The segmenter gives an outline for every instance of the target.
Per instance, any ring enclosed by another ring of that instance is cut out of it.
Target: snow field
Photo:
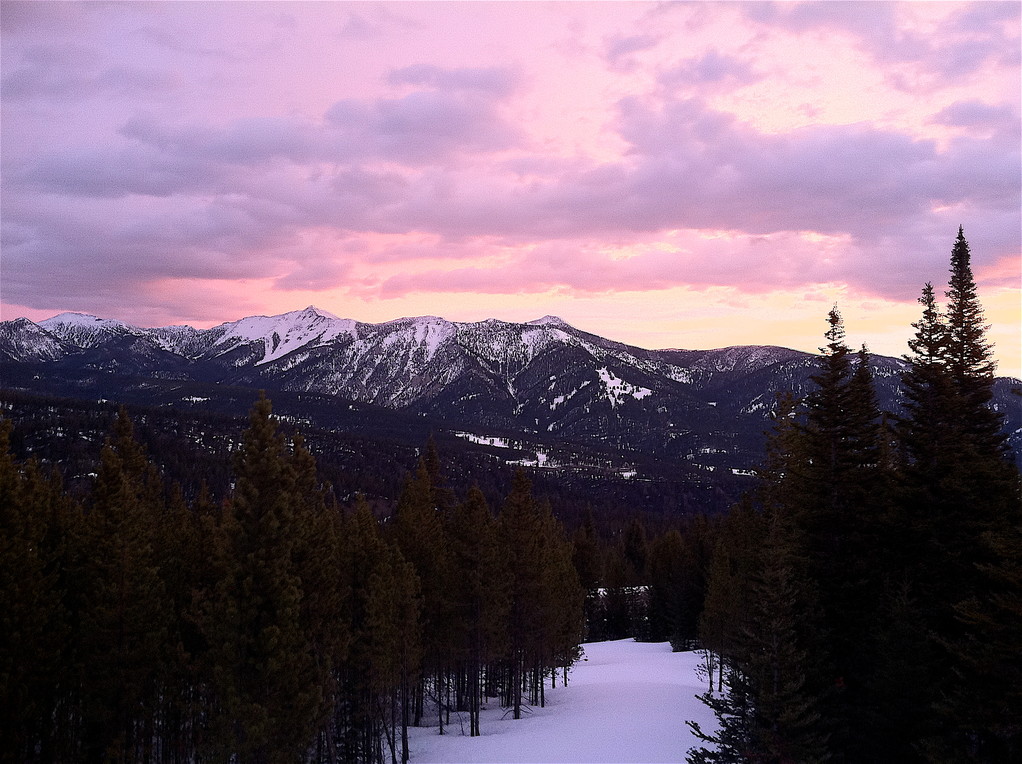
[[[612,762],[684,762],[687,750],[698,743],[685,723],[689,718],[698,721],[706,732],[716,728],[712,712],[695,697],[707,688],[695,673],[701,657],[696,652],[672,653],[669,643],[652,644],[621,640],[584,644],[585,656],[569,673],[569,686],[546,690],[547,708],[534,708],[517,721],[494,700],[481,715],[481,737],[467,737],[467,714],[464,723],[465,732],[462,736],[458,719],[452,714],[449,734],[438,736],[436,728],[409,729],[411,764],[525,763]]]

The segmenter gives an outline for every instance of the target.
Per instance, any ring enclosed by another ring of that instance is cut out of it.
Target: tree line
[[[581,640],[583,596],[572,561],[572,547],[547,502],[535,498],[528,476],[520,472],[496,515],[476,487],[459,497],[446,485],[435,448],[427,447],[390,516],[380,522],[363,499],[342,507],[317,475],[315,460],[301,437],[287,438],[279,431],[269,399],[259,398],[234,457],[230,495],[216,502],[204,491],[191,501],[163,478],[135,437],[131,420],[122,410],[106,443],[89,494],[82,499],[66,490],[57,471],[46,471],[34,460],[15,460],[6,446],[11,423],[0,422],[0,732],[3,759],[20,762],[408,762],[408,726],[428,724],[445,733],[450,725],[466,726],[466,734],[480,735],[480,709],[492,697],[518,718],[530,704],[544,704],[546,684],[565,680]]]
[[[689,723],[706,745],[690,751],[690,762],[1018,761],[1022,754],[1022,503],[1019,475],[1007,448],[1001,416],[989,407],[994,367],[963,230],[953,244],[946,308],[938,306],[932,285],[925,286],[903,377],[904,412],[894,417],[878,409],[864,347],[857,355],[846,345],[843,322],[836,307],[828,316],[827,342],[813,392],[803,401],[784,400],[779,407],[757,490],[729,513],[719,531],[707,579],[699,636],[708,656],[709,690],[701,697],[714,711],[720,727],[710,734]]]

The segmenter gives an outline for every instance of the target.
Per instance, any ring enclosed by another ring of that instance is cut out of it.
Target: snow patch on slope
[[[614,407],[620,406],[624,399],[631,397],[636,400],[640,400],[653,393],[651,389],[632,384],[618,377],[606,367],[600,367],[597,372],[603,384],[608,398]]]

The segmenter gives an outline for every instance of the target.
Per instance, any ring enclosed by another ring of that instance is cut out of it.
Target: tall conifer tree
[[[68,663],[71,626],[60,567],[64,544],[74,542],[66,536],[68,516],[79,511],[64,497],[60,484],[46,480],[34,461],[21,466],[14,461],[9,449],[10,422],[0,419],[0,734],[8,760],[26,762],[71,759],[66,712],[74,695],[69,693],[70,669]]]
[[[295,523],[297,496],[294,464],[273,418],[271,402],[262,395],[250,412],[249,425],[235,461],[236,484],[229,509],[225,512],[221,540],[221,577],[203,615],[216,703],[212,738],[228,748],[219,755],[233,753],[256,764],[300,756],[311,742],[320,714],[323,691],[314,648],[304,630],[302,581],[297,561],[303,532]]]
[[[1005,708],[1014,696],[1002,679],[1022,674],[1022,645],[1013,644],[1020,632],[1018,594],[1010,584],[1021,555],[1017,541],[1022,515],[1018,472],[1009,459],[1002,418],[991,406],[994,365],[971,263],[970,248],[960,227],[952,249],[947,308],[942,318],[928,284],[922,294],[923,313],[910,344],[909,367],[905,374],[906,412],[897,425],[905,484],[900,503],[910,522],[909,548],[918,571],[916,584],[922,626],[918,656],[930,656],[931,673],[927,706],[936,713],[909,744],[935,758],[995,758],[1019,749],[1020,732],[995,709]]]
[[[165,511],[162,482],[134,437],[132,423],[123,407],[101,455],[101,462],[84,525],[85,557],[82,568],[82,594],[78,643],[83,699],[83,738],[87,760],[128,760],[143,756],[151,742],[156,715],[166,676],[168,634],[173,616],[154,549],[160,540],[155,537]]]

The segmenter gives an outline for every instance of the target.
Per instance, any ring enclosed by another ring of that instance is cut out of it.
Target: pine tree
[[[407,733],[413,693],[421,658],[420,601],[418,580],[413,568],[395,547],[390,545],[381,537],[377,523],[364,499],[360,497],[353,514],[344,524],[350,552],[346,557],[350,585],[347,609],[351,618],[351,646],[348,660],[338,668],[338,701],[335,706],[334,723],[343,760],[354,762],[383,762],[385,742],[389,746],[392,760],[398,757],[397,727],[401,728],[400,758],[404,763],[408,760]]]
[[[915,587],[921,619],[919,655],[929,657],[929,664],[945,669],[930,676],[928,706],[936,712],[932,725],[918,731],[915,746],[932,758],[986,758],[1018,748],[1019,733],[995,709],[1005,707],[1013,696],[996,678],[1018,674],[1018,662],[996,657],[1019,647],[1003,641],[1005,634],[1018,634],[1017,615],[1010,604],[1011,586],[1005,587],[1018,563],[1017,529],[1022,519],[1018,472],[1009,459],[1002,418],[991,406],[994,365],[962,227],[952,249],[947,309],[942,321],[928,284],[923,293],[924,312],[910,345],[909,368],[905,375],[906,411],[898,426],[905,486],[900,503],[910,525],[909,549],[917,570]],[[977,645],[1000,644],[1002,649],[991,648],[985,662]],[[994,626],[992,614],[996,612],[1006,620]]]
[[[731,508],[720,529],[709,569],[704,607],[699,619],[699,637],[703,647],[718,654],[715,664],[718,670],[717,685],[722,690],[727,666],[741,661],[742,645],[750,614],[753,577],[760,564],[759,553],[763,532],[760,516],[746,503]],[[709,680],[712,689],[714,679],[711,673]]]
[[[483,699],[483,670],[488,663],[502,657],[506,648],[508,609],[508,575],[498,545],[496,526],[481,490],[474,485],[465,499],[449,514],[447,530],[454,572],[451,595],[456,655],[460,673],[464,676],[464,703],[459,705],[469,712],[470,736],[480,736],[480,711]]]
[[[198,756],[202,724],[205,713],[208,687],[200,670],[207,646],[197,619],[202,593],[215,587],[216,571],[213,563],[216,532],[215,510],[206,491],[202,489],[193,506],[188,506],[178,488],[173,492],[158,532],[160,543],[156,545],[157,561],[171,614],[167,646],[167,673],[162,694],[161,714],[163,731],[161,738],[164,759],[181,761]]]
[[[68,673],[67,659],[71,634],[70,614],[66,608],[60,564],[66,516],[77,510],[64,497],[60,484],[46,480],[34,462],[18,466],[9,452],[10,422],[0,419],[0,735],[5,749],[1,756],[13,761],[44,761],[68,757],[65,717],[56,710],[68,703],[63,686]]]
[[[147,754],[166,677],[168,638],[173,616],[155,551],[158,540],[155,536],[165,510],[162,482],[134,437],[132,423],[122,408],[117,418],[112,436],[104,447],[90,505],[84,523],[83,549],[88,555],[83,561],[77,644],[83,702],[84,757],[91,761],[133,759]]]
[[[755,723],[753,729],[755,744],[765,761],[825,761],[831,758],[829,723],[823,716],[828,706],[828,697],[833,691],[822,678],[827,676],[826,667],[820,664],[828,658],[825,646],[830,634],[821,630],[822,615],[814,583],[807,572],[807,560],[799,542],[799,534],[782,510],[769,513],[765,520],[767,527],[759,554],[760,563],[753,577],[750,612],[740,643],[741,662],[755,689]]]
[[[680,622],[689,605],[685,598],[689,572],[686,560],[688,553],[684,539],[678,529],[672,529],[654,538],[648,560],[648,572],[650,584],[649,625],[649,639],[655,643],[674,638],[679,631]]]
[[[883,586],[884,532],[888,514],[884,500],[890,491],[890,476],[883,459],[881,418],[870,373],[868,355],[863,348],[854,367],[844,340],[844,325],[836,307],[829,314],[821,372],[812,378],[817,386],[806,398],[806,423],[801,427],[802,451],[791,470],[789,498],[795,501],[791,517],[799,533],[804,533],[803,551],[808,561],[807,572],[817,589],[823,617],[821,628],[828,633],[829,658],[817,664],[833,672],[829,683],[840,689],[826,713],[834,722],[832,748],[856,757],[861,738],[852,733],[861,724],[860,713],[866,704],[863,685],[874,654],[870,624],[874,621]]]
[[[235,463],[236,484],[229,509],[224,513],[219,552],[221,576],[202,616],[210,649],[208,655],[216,706],[212,713],[211,740],[227,748],[216,755],[233,753],[247,761],[266,762],[300,756],[310,744],[319,720],[323,690],[314,647],[303,629],[303,595],[301,575],[296,561],[302,534],[295,521],[298,500],[294,464],[273,418],[271,402],[262,395],[253,408]]]
[[[971,253],[961,225],[952,249],[948,292],[946,353],[947,367],[959,391],[977,411],[990,400],[995,365],[992,359],[992,347],[986,339],[987,326],[984,317],[971,267]],[[990,425],[997,417],[985,417],[979,424]],[[995,435],[1000,433],[999,425],[994,431]]]
[[[540,707],[545,705],[543,676],[548,669],[554,677],[558,668],[566,671],[578,658],[578,646],[582,638],[584,593],[579,582],[571,556],[572,548],[559,521],[554,516],[550,503],[544,500],[540,505],[542,592],[541,596],[542,640],[536,651],[535,663],[536,679],[534,686],[537,690]]]
[[[587,641],[595,641],[601,639],[603,634],[603,599],[600,589],[604,576],[602,568],[602,554],[594,529],[591,509],[587,508],[583,521],[572,536],[573,547],[572,558],[581,585],[586,593],[584,605],[585,637]]]
[[[499,538],[506,561],[509,586],[509,613],[507,674],[502,701],[505,707],[512,708],[515,720],[521,718],[524,692],[528,692],[528,702],[544,704],[545,671],[558,667],[566,667],[574,661],[576,649],[582,633],[582,606],[584,597],[571,557],[571,547],[547,502],[538,502],[533,496],[531,482],[521,469],[514,474],[511,490],[502,508],[499,520]]]
[[[502,701],[504,706],[512,708],[514,719],[520,719],[522,711],[522,692],[525,676],[541,624],[540,602],[542,595],[541,560],[541,527],[538,509],[532,494],[531,483],[523,471],[518,469],[514,476],[512,488],[502,508],[499,520],[501,543],[506,557],[509,583],[509,621],[508,679]]]
[[[424,682],[431,678],[434,684],[432,689],[442,735],[447,713],[448,674],[452,661],[451,650],[452,644],[449,593],[451,589],[451,573],[448,546],[442,514],[438,506],[434,484],[426,460],[421,459],[414,476],[407,481],[398,502],[392,529],[392,540],[407,561],[412,565],[420,582],[422,597],[422,631],[428,637],[424,643],[422,683],[417,689],[414,723],[419,726],[424,712],[423,702],[428,690]],[[438,463],[432,468],[439,473]]]
[[[923,308],[922,319],[912,324],[916,334],[909,341],[910,354],[903,357],[908,366],[902,377],[904,400],[904,414],[898,418],[895,427],[902,455],[901,472],[906,494],[914,505],[908,508],[915,524],[923,524],[939,506],[944,494],[943,482],[957,471],[957,429],[954,423],[957,406],[953,380],[946,367],[948,330],[936,301],[931,283],[926,283],[919,301]]]
[[[729,631],[719,661],[720,676],[715,693],[713,685],[699,698],[714,711],[719,730],[712,734],[705,733],[696,722],[687,722],[697,738],[713,747],[695,747],[688,752],[688,760],[693,763],[823,761],[831,759],[827,724],[820,714],[826,707],[827,688],[820,685],[820,677],[826,674],[817,663],[824,653],[817,627],[821,619],[811,581],[805,570],[806,561],[797,548],[798,533],[783,511],[768,511],[765,529],[760,525],[754,548],[744,550],[747,565],[756,563],[737,590],[744,602],[737,614],[738,627],[720,631]],[[715,595],[724,566],[714,563],[707,600],[708,609],[715,607]],[[734,575],[728,577],[734,587]]]

